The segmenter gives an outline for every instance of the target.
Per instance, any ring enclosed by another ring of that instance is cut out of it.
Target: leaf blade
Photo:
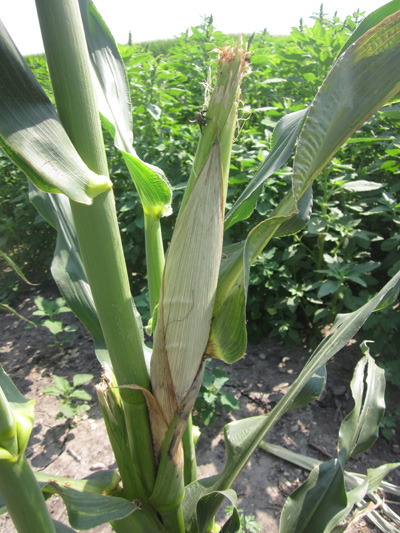
[[[94,197],[113,186],[108,177],[95,174],[86,166],[73,146],[58,117],[51,103],[16,48],[2,23],[0,23],[0,145],[10,158],[23,170],[36,186],[45,191],[56,193],[61,191],[76,202],[91,204]]]

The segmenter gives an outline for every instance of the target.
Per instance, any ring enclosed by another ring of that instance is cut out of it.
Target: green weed
[[[69,421],[71,421],[76,417],[78,417],[90,409],[90,405],[87,403],[92,400],[92,396],[86,391],[80,388],[83,385],[87,384],[92,380],[94,376],[90,374],[75,374],[73,378],[73,384],[71,385],[68,380],[53,373],[54,384],[44,388],[41,392],[49,395],[56,396],[60,402],[59,407],[59,412],[56,418],[65,418]]]
[[[228,412],[234,409],[240,409],[240,402],[236,399],[232,393],[226,391],[224,387],[229,380],[228,376],[222,369],[215,367],[211,369],[207,362],[207,366],[200,391],[195,403],[194,408],[197,413],[193,418],[195,424],[199,425],[201,419],[205,426],[210,426],[216,418],[218,408],[222,408]]]
[[[66,304],[65,300],[61,297],[51,301],[41,296],[38,296],[33,299],[37,308],[33,313],[34,316],[45,317],[40,323],[40,325],[46,327],[55,338],[55,342],[50,344],[49,347],[58,346],[63,346],[72,340],[73,336],[70,334],[77,331],[76,325],[64,325],[62,321],[59,317],[60,314],[66,313],[70,313],[71,309]]]

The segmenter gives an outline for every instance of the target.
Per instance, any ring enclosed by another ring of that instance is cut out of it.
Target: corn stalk
[[[237,119],[242,77],[249,71],[249,56],[240,46],[222,48],[217,64],[215,86],[207,102],[206,122],[200,115],[200,140],[175,228],[165,259],[161,233],[161,219],[170,213],[171,189],[162,171],[140,159],[132,145],[131,113],[127,80],[118,50],[108,29],[90,0],[36,0],[57,108],[56,113],[3,28],[0,37],[0,144],[32,181],[31,199],[41,214],[58,229],[57,247],[51,270],[68,303],[93,334],[98,358],[104,365],[104,380],[96,389],[121,479],[119,487],[105,479],[96,491],[56,478],[37,482],[23,455],[32,424],[31,406],[16,392],[7,376],[1,373],[0,491],[19,532],[41,533],[55,530],[39,490],[60,494],[68,509],[72,528],[89,529],[110,521],[117,532],[209,533],[215,529],[214,517],[224,497],[236,502],[230,487],[262,439],[286,411],[303,406],[319,395],[324,385],[324,365],[354,335],[373,311],[392,303],[400,288],[400,274],[396,275],[370,302],[350,315],[338,318],[333,334],[316,350],[286,395],[269,414],[229,424],[225,429],[227,460],[222,474],[198,481],[192,431],[191,412],[202,381],[205,359],[211,355],[230,363],[242,356],[246,345],[245,308],[250,265],[273,237],[301,230],[309,217],[312,200],[311,184],[335,152],[367,117],[399,92],[400,2],[395,1],[373,14],[358,39],[341,54],[310,108],[283,118],[276,128],[272,150],[229,213],[225,213],[231,151]],[[154,346],[151,354],[143,339],[142,325],[131,295],[102,137],[101,122],[112,136],[127,165],[143,207]],[[266,178],[286,162],[298,138],[292,191],[284,197],[271,217],[252,229],[245,241],[223,248],[223,230],[251,215]],[[365,448],[373,443],[382,406],[368,397],[365,412],[374,412],[367,425],[352,423]],[[318,523],[337,523],[331,507],[327,517],[315,507]],[[222,531],[239,531],[238,515],[236,510]],[[40,522],[28,524],[28,517],[35,512],[26,495],[31,492]],[[356,437],[350,432],[344,445],[347,459]],[[28,515],[20,520],[18,510],[22,504]],[[304,516],[303,500],[298,505],[298,516]],[[342,466],[339,460],[334,473],[340,475]],[[26,486],[19,496],[17,488],[23,481]],[[339,512],[341,518],[348,510],[348,503]]]

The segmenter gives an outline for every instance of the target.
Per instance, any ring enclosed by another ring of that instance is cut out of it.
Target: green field
[[[314,184],[314,204],[309,224],[301,234],[274,240],[270,249],[259,257],[251,271],[247,310],[250,341],[256,342],[263,336],[276,335],[287,344],[298,343],[306,336],[312,343],[320,338],[320,330],[330,323],[336,314],[356,309],[400,267],[399,205],[399,105],[394,103],[375,114],[335,156]],[[193,121],[195,113],[203,109],[205,88],[214,73],[216,55],[214,50],[225,43],[234,43],[237,37],[225,35],[212,26],[212,18],[205,18],[203,23],[173,40],[119,47],[127,69],[132,98],[134,145],[141,158],[163,169],[173,188],[173,210],[176,215],[190,171],[200,131]],[[274,37],[265,32],[250,37],[251,73],[243,81],[242,104],[232,158],[227,207],[236,200],[273,145],[272,131],[281,117],[309,105],[343,45],[361,18],[357,13],[342,20],[327,17],[320,13],[311,27],[293,28],[290,36]],[[0,223],[1,247],[21,265],[29,264],[40,269],[43,263],[50,264],[56,234],[37,215],[27,198],[27,183],[22,173],[5,157],[0,157],[1,189]],[[113,181],[128,270],[133,273],[133,291],[138,306],[146,317],[147,301],[144,257],[141,251],[144,242],[142,213],[137,194],[119,153],[106,133],[107,155]],[[226,243],[242,240],[254,224],[266,218],[277,204],[284,189],[289,189],[292,169],[290,159],[287,165],[268,178],[250,220],[245,220],[226,231]],[[376,341],[373,351],[380,354],[383,342],[397,333],[400,323],[399,307],[370,318],[365,327],[368,336]],[[52,97],[45,59],[40,56],[27,59],[40,83]],[[12,277],[1,288],[1,301],[11,302],[16,293],[24,289],[23,283]],[[173,215],[162,219],[164,242],[169,243],[175,219]]]

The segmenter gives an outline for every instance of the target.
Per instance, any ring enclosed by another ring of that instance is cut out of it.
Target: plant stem
[[[24,455],[20,455],[16,460],[8,459],[0,460],[0,491],[13,522],[16,529],[19,533],[57,533],[47,508],[42,492],[28,463]]]
[[[109,190],[101,194],[88,206],[70,202],[83,261],[118,385],[135,384],[148,389],[150,384],[143,354],[142,333],[136,318],[136,311],[131,295],[116,214],[113,192]],[[79,7],[78,0],[36,0],[37,7],[58,113],[65,128],[75,147],[88,167],[96,173],[104,175],[108,173],[101,128],[91,76],[90,63]],[[127,421],[132,458],[135,462],[143,483],[149,494],[152,489],[155,469],[149,420],[143,395],[139,390],[124,389],[121,393],[122,400],[131,407],[124,412],[133,418],[132,422]],[[146,497],[145,493],[136,496]]]
[[[150,307],[151,314],[153,314],[154,309],[159,302],[164,264],[165,260],[160,221],[160,218],[155,219],[151,215],[144,213],[145,231],[146,260],[147,268],[148,283]]]
[[[184,455],[184,482],[185,486],[197,480],[197,466],[196,459],[194,442],[193,437],[193,428],[192,415],[190,415],[188,421],[185,431],[183,435],[182,440]]]

